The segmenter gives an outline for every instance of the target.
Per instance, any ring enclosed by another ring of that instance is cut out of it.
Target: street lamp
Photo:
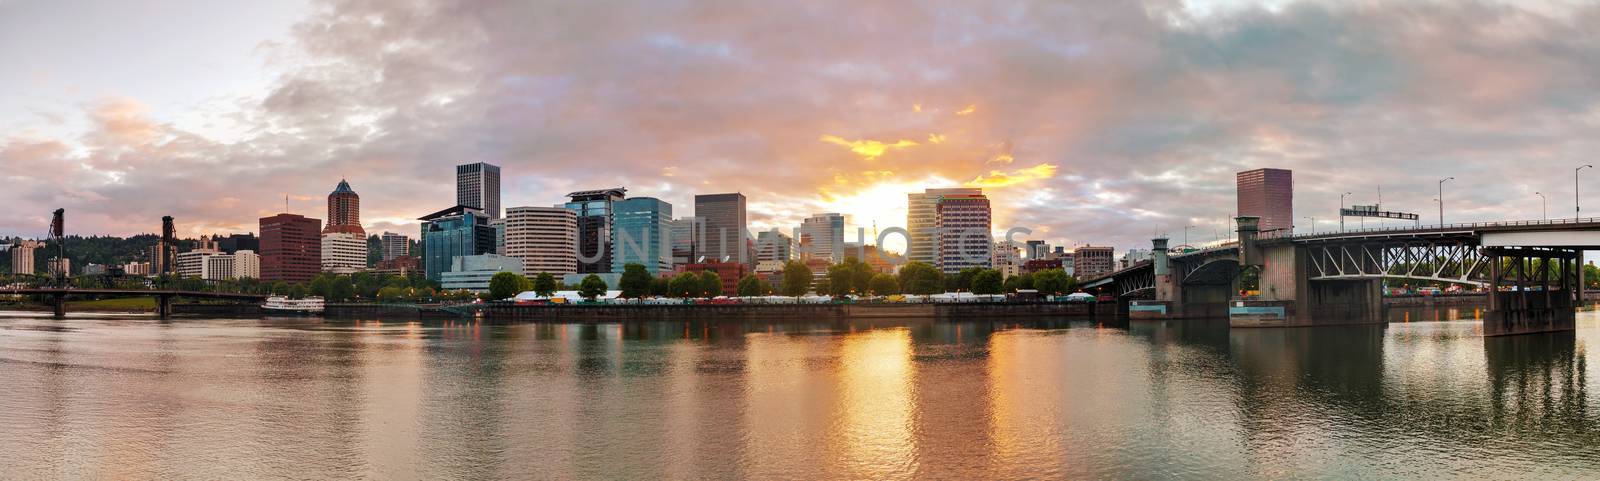
[[[1448,177],[1438,181],[1438,189],[1439,195],[1438,199],[1439,207],[1439,225],[1444,226],[1443,211],[1443,202],[1442,187],[1445,182],[1455,179],[1453,177]]]
[[[1345,198],[1353,194],[1351,192],[1347,192],[1340,195],[1340,209],[1339,213],[1340,225],[1340,232],[1345,232],[1345,221],[1344,216]]]
[[[1315,234],[1316,221],[1315,217],[1307,216],[1303,218],[1310,220],[1310,233]]]
[[[1547,208],[1547,199],[1545,195],[1540,192],[1535,193],[1541,198],[1541,202],[1542,220],[1548,221]]]
[[[1582,166],[1575,168],[1574,179],[1574,184],[1575,188],[1574,192],[1575,212],[1575,221],[1581,217],[1581,209],[1579,193],[1578,173],[1585,168],[1591,168],[1594,166],[1586,164]]]

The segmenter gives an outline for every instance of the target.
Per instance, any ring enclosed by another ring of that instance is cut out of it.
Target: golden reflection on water
[[[915,370],[911,357],[911,340],[909,331],[904,329],[855,331],[840,342],[840,359],[836,375],[838,390],[835,411],[837,415],[830,429],[828,452],[838,461],[831,464],[847,471],[838,475],[848,479],[903,479],[914,473],[916,448],[911,426],[914,403],[911,392]]]

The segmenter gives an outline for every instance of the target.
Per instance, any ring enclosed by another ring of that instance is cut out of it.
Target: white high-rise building
[[[515,207],[507,209],[504,227],[506,256],[520,259],[523,271],[530,274],[549,273],[558,276],[577,272],[577,216],[574,210],[561,207]]]
[[[146,276],[150,275],[151,265],[149,262],[129,262],[124,265],[124,273],[129,276]]]
[[[757,254],[756,258],[758,262],[769,261],[783,263],[794,259],[795,241],[789,236],[775,230],[762,231],[757,234],[756,244]]]
[[[367,260],[367,246],[366,239],[362,235],[349,232],[329,232],[321,235],[321,251],[320,262],[322,271],[343,274],[353,273],[365,269]]]
[[[224,255],[220,251],[213,249],[197,249],[176,254],[176,275],[183,278],[194,277],[204,278],[204,272],[205,266],[209,257]]]
[[[937,267],[941,266],[942,256],[940,252],[941,242],[936,233],[939,224],[938,207],[942,199],[949,197],[983,197],[982,188],[947,188],[945,189],[927,189],[921,193],[908,193],[907,230],[909,234],[910,244],[907,256],[909,261],[923,262]]]
[[[382,260],[392,260],[397,257],[410,255],[410,240],[407,236],[386,231],[381,235]]]
[[[12,269],[11,273],[15,275],[31,275],[35,273],[35,250],[41,245],[38,241],[24,240],[10,247],[10,251],[12,262]]]
[[[206,280],[230,280],[244,278],[260,278],[260,256],[253,251],[249,250],[240,250],[232,254],[220,254],[205,256],[202,261],[200,277]]]
[[[842,214],[834,213],[824,213],[815,215],[804,220],[797,235],[802,259],[826,259],[831,263],[838,263],[843,262],[845,257],[844,240],[844,230],[845,218]]]

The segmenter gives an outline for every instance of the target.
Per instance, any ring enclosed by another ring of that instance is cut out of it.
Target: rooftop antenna
[[[284,213],[289,213],[289,199],[287,194],[285,194],[284,199],[285,206]]]

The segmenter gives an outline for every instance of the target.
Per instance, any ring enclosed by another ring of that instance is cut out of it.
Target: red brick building
[[[739,262],[707,262],[705,263],[693,263],[684,265],[681,271],[698,273],[705,271],[712,271],[717,273],[722,283],[722,295],[733,296],[737,295],[737,283],[750,272],[747,265]]]
[[[321,242],[320,238],[321,220],[294,214],[285,213],[259,219],[261,252],[261,277],[263,281],[307,282],[320,271]]]

